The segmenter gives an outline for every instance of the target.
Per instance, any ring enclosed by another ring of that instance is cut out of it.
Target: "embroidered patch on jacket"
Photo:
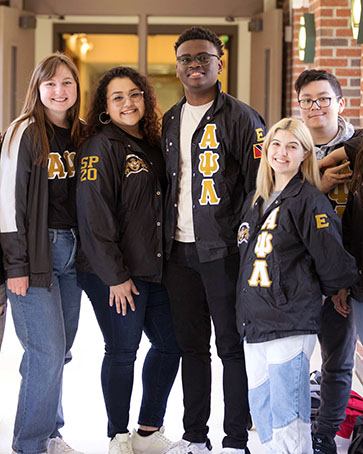
[[[258,159],[261,158],[262,153],[262,149],[263,143],[258,143],[253,145],[253,149],[254,159]]]
[[[329,227],[328,216],[327,214],[317,214],[319,215],[315,215],[316,222],[317,226],[318,229],[323,228]]]
[[[249,225],[247,222],[243,222],[240,226],[238,231],[237,238],[238,245],[242,244],[244,242],[248,243],[249,235]]]
[[[139,173],[143,171],[149,172],[147,166],[143,160],[138,156],[134,154],[130,154],[126,156],[126,162],[125,173],[126,177],[129,177],[129,175],[135,173]]]

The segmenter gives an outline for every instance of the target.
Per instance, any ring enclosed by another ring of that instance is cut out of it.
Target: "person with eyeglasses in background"
[[[313,137],[315,150],[322,176],[321,190],[326,194],[338,216],[342,217],[347,202],[349,191],[349,186],[356,156],[359,150],[363,135],[363,130],[357,130],[340,115],[344,112],[345,102],[340,84],[334,75],[323,70],[312,69],[302,72],[295,83],[295,89],[297,94],[301,117]],[[350,395],[356,338],[354,322],[347,303],[336,296],[324,298],[319,339],[321,348],[322,364],[321,399],[318,415],[312,426],[313,449],[315,454],[336,454],[337,450],[334,438],[339,427],[345,418],[345,411]],[[330,162],[329,154],[336,150],[341,150],[348,159],[336,165],[334,161]]]
[[[182,33],[175,44],[176,60],[176,73],[184,87],[185,96],[163,116],[162,143],[169,183],[166,199],[165,226],[165,283],[169,294],[177,339],[182,352],[182,380],[184,399],[184,436],[168,453],[173,454],[202,454],[211,450],[211,443],[207,437],[211,398],[211,356],[210,351],[211,319],[215,330],[217,352],[223,364],[224,426],[225,436],[223,440],[221,454],[247,454],[247,426],[249,418],[248,393],[243,347],[237,330],[235,308],[239,260],[236,238],[242,205],[247,194],[254,188],[266,126],[261,116],[249,106],[222,91],[218,78],[223,69],[223,44],[215,33],[201,27],[192,27]]]
[[[162,454],[173,444],[164,435],[163,421],[169,394],[179,367],[180,353],[175,337],[167,292],[161,282],[163,267],[163,195],[167,184],[164,162],[160,147],[160,124],[156,109],[156,99],[152,88],[145,77],[129,67],[117,67],[110,70],[99,80],[87,116],[87,141],[81,146],[77,187],[77,208],[81,246],[78,270],[78,283],[91,300],[105,343],[105,353],[102,368],[101,379],[108,420],[109,454]],[[134,364],[143,331],[152,343],[143,364],[143,395],[139,417],[139,429],[130,435],[128,430],[130,402],[133,385]]]

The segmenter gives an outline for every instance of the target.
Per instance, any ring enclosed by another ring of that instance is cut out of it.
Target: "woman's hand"
[[[8,278],[7,281],[7,285],[9,290],[17,295],[20,295],[25,296],[27,290],[29,286],[29,278],[28,276],[24,276],[22,277],[12,278]]]
[[[348,292],[346,288],[342,288],[344,289],[339,290],[338,294],[331,297],[336,311],[345,318],[348,316],[351,311],[351,307],[350,306],[347,302],[347,298]]]
[[[125,316],[127,312],[127,305],[128,303],[132,311],[135,311],[135,306],[132,294],[139,295],[139,293],[136,287],[131,279],[121,284],[113,286],[110,286],[110,292],[109,305],[112,307],[115,303],[117,313],[122,313],[123,316]]]

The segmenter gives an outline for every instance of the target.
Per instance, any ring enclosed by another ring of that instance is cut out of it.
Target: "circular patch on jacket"
[[[148,172],[148,169],[146,163],[138,156],[134,154],[130,154],[126,156],[126,160],[125,173],[126,177],[129,177],[130,174],[137,173],[144,171]]]
[[[240,226],[238,230],[237,239],[238,245],[242,244],[244,242],[248,243],[249,235],[249,223],[245,222],[243,222]]]

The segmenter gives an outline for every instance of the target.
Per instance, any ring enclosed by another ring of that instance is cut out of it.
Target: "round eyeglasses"
[[[305,98],[298,101],[300,108],[304,110],[309,110],[313,107],[314,103],[315,103],[318,108],[326,108],[330,106],[331,104],[332,97],[318,97],[320,98],[313,99],[309,98]],[[341,98],[341,96],[336,96],[335,99],[337,99]]]
[[[185,54],[180,56],[176,58],[179,64],[183,66],[186,66],[190,64],[195,60],[197,64],[202,65],[207,65],[209,64],[212,57],[220,58],[218,55],[212,54],[206,52],[202,52],[195,55],[193,56],[189,54]]]
[[[118,94],[117,94],[109,98],[112,103],[117,107],[124,105],[127,99],[135,103],[139,102],[143,99],[144,91],[137,91],[133,92],[128,94],[130,95]]]

